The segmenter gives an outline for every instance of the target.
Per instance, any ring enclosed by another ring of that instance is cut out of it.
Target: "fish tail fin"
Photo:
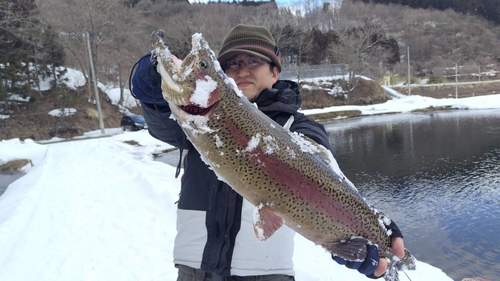
[[[385,281],[399,281],[399,275],[398,271],[411,270],[416,270],[416,261],[413,255],[405,248],[405,254],[403,258],[399,258],[395,256],[392,252],[392,250],[388,250],[388,254],[386,258],[388,262],[388,264],[384,278]]]

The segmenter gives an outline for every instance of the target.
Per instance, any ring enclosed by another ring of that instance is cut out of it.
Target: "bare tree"
[[[128,41],[131,36],[134,24],[135,24],[140,13],[127,7],[119,0],[39,0],[38,4],[40,11],[40,19],[49,24],[59,31],[59,40],[63,44],[74,60],[80,67],[88,82],[89,65],[86,47],[86,33],[90,34],[91,47],[94,63],[98,72],[103,73],[108,72],[117,67],[116,61],[121,60],[122,54],[118,51],[125,48],[122,46],[131,46]],[[103,59],[107,56],[111,56],[115,59]],[[104,66],[104,62],[110,63]]]
[[[384,38],[384,33],[380,26],[366,21],[364,25],[355,25],[341,29],[337,31],[338,42],[331,47],[330,50],[337,63],[347,64],[348,68],[347,74],[344,79],[347,81],[349,94],[357,86],[362,75],[369,75],[370,69],[374,67],[378,67],[388,55],[387,51],[382,47],[381,42]]]
[[[117,71],[119,59],[123,75],[129,66],[143,54],[151,50],[148,37],[153,29],[162,28],[166,31],[165,40],[173,53],[182,59],[191,49],[191,35],[197,32],[202,33],[216,54],[226,33],[238,23],[265,25],[272,33],[281,49],[282,61],[285,66],[297,64],[298,57],[305,58],[307,41],[298,38],[301,32],[309,33],[313,29],[329,35],[334,30],[351,37],[353,33],[339,32],[344,29],[360,27],[365,28],[365,22],[376,23],[381,35],[397,39],[396,46],[404,47],[410,45],[415,52],[411,64],[426,70],[447,65],[449,48],[458,44],[467,54],[467,61],[482,59],[484,64],[494,62],[499,53],[499,28],[489,25],[483,29],[484,24],[470,16],[458,15],[451,11],[444,12],[421,10],[413,10],[405,6],[355,3],[351,1],[338,1],[328,4],[318,0],[303,1],[295,7],[277,7],[270,4],[255,6],[245,6],[239,2],[211,2],[206,4],[169,1],[147,1],[99,0],[37,0],[44,11],[42,17],[45,21],[57,23],[54,27],[61,36],[60,40],[64,42],[71,59],[84,73],[88,73],[88,63],[83,42],[82,31],[89,31],[92,36],[92,52],[99,58],[96,62],[100,76],[112,69]],[[332,48],[336,51],[323,54],[313,53],[317,58],[315,62],[336,62],[349,64],[351,70],[366,75],[384,71],[387,66],[379,54],[385,55],[384,47],[378,44],[364,51],[339,41]],[[350,52],[359,52],[360,62],[355,63],[345,55],[338,54],[340,49]],[[129,8],[125,3],[133,3],[134,8]],[[358,33],[356,40],[360,41],[363,36]],[[306,63],[310,63],[311,55],[308,54]],[[397,64],[391,69],[399,69]],[[336,55],[334,60],[330,55]]]

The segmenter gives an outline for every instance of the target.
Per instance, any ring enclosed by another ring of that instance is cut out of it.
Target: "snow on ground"
[[[72,108],[66,108],[62,109],[55,109],[48,112],[48,114],[55,117],[68,116],[73,115],[76,113],[76,109]]]
[[[137,107],[139,104],[131,94],[130,90],[126,88],[123,89],[123,100],[119,105],[121,89],[111,84],[105,85],[99,82],[98,86],[110,99],[112,104],[118,106],[120,111],[125,114],[130,114],[129,108]],[[83,73],[77,70],[69,68],[58,67],[59,71],[65,69],[66,73],[61,78],[61,82],[72,89],[76,89],[85,85],[86,81]],[[53,116],[60,116],[64,113],[64,116],[71,115],[76,113],[76,109],[72,108],[55,108],[47,113]],[[49,77],[40,81],[40,91],[46,91],[50,89],[50,84],[53,79]],[[9,94],[9,101],[17,101],[28,102],[30,97],[25,98],[18,94]],[[10,115],[0,114],[0,119],[5,119],[10,118]],[[91,96],[93,100],[88,100],[95,103],[95,97]],[[37,87],[33,87],[34,89],[38,89]]]
[[[113,85],[104,85],[101,83],[99,83],[99,87],[110,99],[113,105],[118,105],[118,104],[120,97],[120,88],[113,87],[115,86]],[[123,91],[123,100],[121,104],[120,105],[124,107],[129,108],[137,107],[138,103],[136,99],[132,96],[130,91],[128,88],[124,88]]]
[[[168,273],[173,270],[168,264],[173,245],[168,240],[175,231],[175,204],[177,192],[168,192],[179,188],[177,180],[162,175],[173,173],[173,168],[152,160],[150,153],[165,144],[156,144],[143,132],[147,147],[136,147],[123,143],[123,139],[133,139],[124,134],[111,138],[41,145],[29,141],[21,144],[18,140],[2,141],[0,150],[14,152],[18,147],[22,151],[33,151],[32,156],[25,152],[23,157],[33,158],[33,167],[28,166],[24,169],[28,174],[12,184],[0,198],[0,280],[171,280]]]
[[[176,206],[180,185],[179,180],[174,178],[175,168],[153,160],[152,154],[171,147],[154,139],[145,130],[120,134],[104,138],[92,138],[76,141],[38,144],[30,140],[22,141],[15,139],[0,141],[0,163],[20,158],[32,159],[33,167],[29,164],[22,170],[28,174],[10,185],[0,199],[0,280],[10,281],[49,280],[175,280],[177,272],[173,265],[172,251],[175,234]],[[297,280],[370,280],[357,272],[336,264],[322,248],[297,235],[294,260]],[[424,263],[418,262],[418,271],[406,273],[414,280],[452,280],[440,270]],[[141,146],[133,146],[123,142],[134,139]],[[407,280],[405,275],[401,273],[401,280]]]
[[[419,109],[425,109],[431,107],[443,107],[448,106],[454,109],[493,109],[500,108],[500,94],[492,95],[456,99],[452,98],[442,99],[436,99],[428,97],[424,97],[416,95],[412,96],[403,96],[402,98],[392,99],[384,103],[371,105],[361,106],[350,105],[342,106],[336,106],[320,109],[301,110],[305,114],[317,114],[331,112],[353,110],[359,110],[364,115],[371,115],[387,113],[404,113]]]
[[[74,69],[68,68],[58,67],[58,71],[64,70],[65,68],[66,72],[61,78],[61,80],[65,82],[62,82],[72,89],[75,89],[79,87],[84,86],[86,82],[85,77],[82,72]],[[50,89],[50,87],[51,79],[41,79],[40,84],[40,90],[42,91],[46,91]]]

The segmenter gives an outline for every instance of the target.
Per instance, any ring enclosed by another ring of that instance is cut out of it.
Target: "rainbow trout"
[[[391,223],[390,219],[367,204],[352,184],[343,175],[330,151],[303,136],[285,129],[266,116],[250,103],[237,87],[233,79],[228,78],[220,67],[215,55],[201,34],[193,34],[192,39],[192,50],[182,61],[173,56],[162,40],[162,31],[154,31],[151,37],[154,52],[157,57],[157,69],[161,76],[163,96],[167,100],[173,115],[206,164],[215,172],[219,179],[227,183],[238,193],[256,206],[254,219],[256,236],[263,241],[284,224],[306,238],[335,255],[354,262],[364,260],[367,254],[367,243],[378,244],[379,255],[388,259],[388,269],[385,276],[385,280],[399,280],[397,270],[406,269],[415,269],[415,260],[407,250],[404,259],[396,258],[391,249],[391,239],[385,226]]]

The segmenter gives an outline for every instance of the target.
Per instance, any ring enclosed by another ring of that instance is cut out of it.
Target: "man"
[[[253,231],[253,205],[232,190],[230,186],[218,180],[216,175],[202,160],[177,123],[169,117],[171,113],[167,103],[162,97],[160,88],[161,78],[156,71],[154,60],[149,53],[139,61],[132,79],[134,97],[140,99],[150,134],[154,137],[180,148],[182,158],[182,150],[188,150],[184,159],[184,173],[182,178],[177,217],[177,234],[174,247],[174,262],[179,270],[178,281],[229,280],[262,280],[275,281],[294,280],[293,261],[294,232],[284,225],[265,242],[257,241]],[[262,112],[285,128],[302,134],[331,150],[324,127],[297,111],[300,107],[302,99],[296,82],[278,80],[281,69],[279,49],[269,31],[265,27],[238,25],[230,31],[224,39],[219,54],[218,59],[225,73],[236,82],[237,86],[250,101],[256,104]],[[348,262],[338,258],[333,258],[339,263],[355,269],[372,278],[380,277],[385,271],[385,260],[379,258],[376,246],[367,246],[371,255],[363,262]],[[398,228],[393,224],[393,246],[398,256],[402,256],[403,247],[402,236]]]

